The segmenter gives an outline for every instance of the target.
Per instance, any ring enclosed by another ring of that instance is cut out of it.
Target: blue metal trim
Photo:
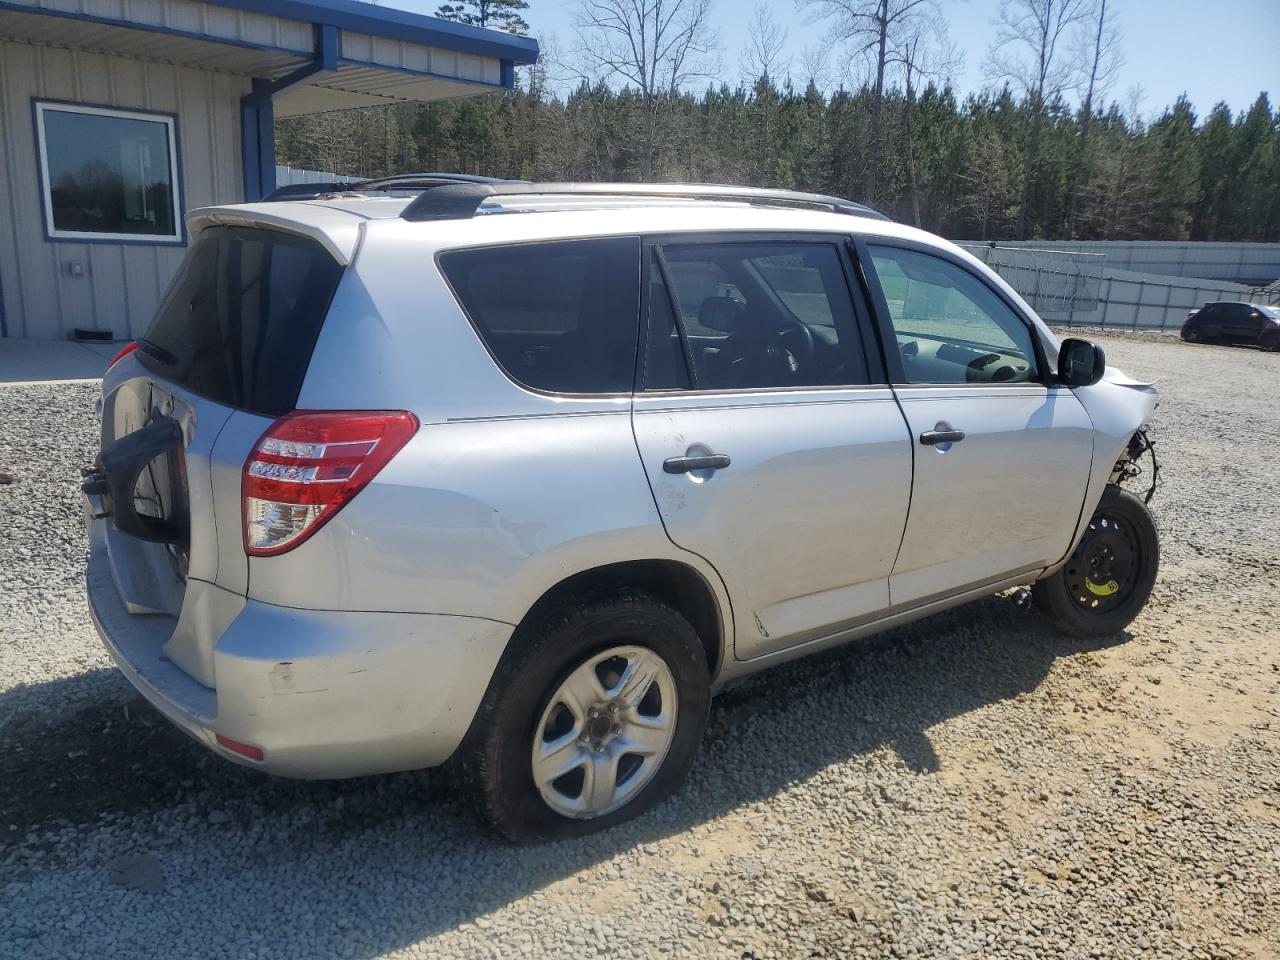
[[[260,200],[275,188],[274,145],[274,120],[272,96],[274,85],[270,80],[254,79],[252,92],[241,99],[241,111],[242,161],[245,201],[252,202]]]
[[[339,61],[341,38],[339,29],[333,25],[315,24],[313,32],[313,60],[278,80],[253,78],[251,92],[241,98],[242,160],[245,198],[247,202],[259,201],[276,189],[274,125],[274,96],[295,86],[306,83],[314,76],[335,71]]]
[[[502,59],[509,59],[518,64],[534,64],[539,54],[539,46],[536,40],[417,14],[377,6],[356,0],[205,0],[215,5],[282,18],[330,25],[376,36]]]
[[[514,62],[509,59],[502,59],[500,65],[500,85],[504,88],[510,90],[514,89],[515,85],[515,79]]]
[[[331,72],[337,69],[340,41],[338,28],[328,25],[315,25],[314,30],[313,50],[314,59],[279,79],[272,81],[261,92],[256,89],[251,96],[260,97],[269,97],[302,83],[319,73]]]
[[[3,284],[3,273],[0,271],[0,339],[4,338],[8,336]]]
[[[37,161],[39,203],[45,241],[51,243],[99,244],[123,246],[139,245],[181,248],[187,246],[188,240],[185,225],[183,170],[179,117],[177,113],[94,102],[32,96],[30,100],[33,140]],[[43,186],[45,171],[45,159],[40,148],[38,104],[87,107],[120,112],[165,117],[172,120],[176,169],[175,198],[175,211],[177,216],[178,240],[140,235],[136,239],[120,239],[108,237],[53,237],[44,201]]]
[[[97,15],[47,8],[36,8],[26,5],[0,0],[0,11],[8,11],[76,20],[198,41],[214,43],[263,52],[285,53],[304,58],[309,54],[305,49],[266,44],[209,34]]]
[[[332,71],[337,69],[341,43],[341,33],[336,26],[329,24],[318,24],[315,31],[315,53],[321,65],[321,70]]]

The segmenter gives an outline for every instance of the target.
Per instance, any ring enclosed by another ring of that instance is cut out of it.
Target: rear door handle
[[[936,445],[944,443],[952,443],[962,441],[965,437],[965,431],[951,429],[953,430],[932,430],[921,433],[919,439],[922,444],[927,445]]]
[[[720,454],[711,454],[699,456],[687,456],[664,459],[663,466],[664,471],[669,474],[679,474],[693,471],[710,469],[715,470],[727,468],[731,462],[729,456]]]

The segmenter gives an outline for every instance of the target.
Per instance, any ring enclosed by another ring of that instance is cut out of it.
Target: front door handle
[[[953,443],[961,441],[965,438],[965,432],[961,430],[950,429],[946,430],[932,430],[921,433],[919,439],[923,445],[936,445],[946,443]]]
[[[663,463],[663,470],[669,474],[678,474],[707,469],[715,470],[727,468],[731,462],[729,456],[720,454],[709,454],[698,456],[685,456],[665,459]]]

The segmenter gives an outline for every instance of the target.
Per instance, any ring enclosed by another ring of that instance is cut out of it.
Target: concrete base
[[[84,343],[67,340],[44,340],[4,338],[0,340],[0,385],[39,382],[50,382],[100,379],[108,363],[122,347],[124,343]]]

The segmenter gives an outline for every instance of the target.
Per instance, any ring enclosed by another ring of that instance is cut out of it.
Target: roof
[[[919,239],[956,250],[949,242],[918,230],[885,220],[808,208],[765,206],[734,200],[659,198],[570,198],[570,204],[544,198],[505,198],[489,212],[460,220],[410,221],[401,217],[413,198],[375,195],[338,194],[313,200],[265,202],[198,209],[189,214],[188,225],[192,234],[213,223],[246,223],[295,232],[317,239],[344,265],[352,260],[363,230],[390,231],[410,242],[420,242],[436,248],[581,237],[704,232],[716,230],[775,231],[848,234],[861,233]]]
[[[280,86],[275,98],[276,117],[401,101],[442,99],[514,87],[514,66],[536,61],[539,44],[531,39],[350,0],[155,0],[123,6],[116,0],[79,0],[74,5],[54,0],[0,0],[0,39],[124,56],[272,81]]]

